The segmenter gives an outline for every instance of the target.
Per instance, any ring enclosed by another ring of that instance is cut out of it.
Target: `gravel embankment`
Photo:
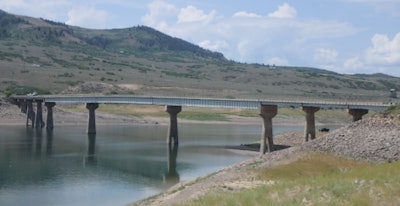
[[[399,117],[386,118],[378,117],[369,118],[356,122],[332,132],[320,138],[302,145],[304,149],[314,151],[319,151],[332,153],[336,155],[360,161],[366,161],[375,163],[390,162],[400,160],[400,121]]]

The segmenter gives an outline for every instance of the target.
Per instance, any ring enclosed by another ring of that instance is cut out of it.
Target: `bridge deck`
[[[286,100],[246,99],[226,99],[206,98],[184,97],[162,97],[140,96],[51,96],[46,95],[42,96],[12,96],[11,99],[15,101],[22,100],[28,100],[61,103],[92,103],[115,104],[133,104],[156,105],[183,106],[190,107],[230,108],[258,109],[262,105],[276,105],[282,107],[290,107],[294,108],[301,107],[317,107],[327,109],[353,109],[380,110],[384,110],[391,105],[387,104],[370,102],[344,102],[322,101],[298,101]]]

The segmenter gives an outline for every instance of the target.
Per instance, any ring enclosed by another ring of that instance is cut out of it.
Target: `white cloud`
[[[303,65],[327,69],[341,73],[375,73],[379,71],[384,71],[382,66],[374,66],[368,61],[367,52],[375,60],[389,57],[378,52],[379,50],[392,51],[391,59],[395,59],[395,52],[399,45],[398,35],[392,39],[382,38],[373,39],[373,45],[364,55],[354,50],[342,50],[338,42],[347,41],[366,30],[355,27],[350,22],[312,18],[305,19],[295,18],[298,12],[288,4],[281,5],[278,10],[266,16],[239,10],[231,15],[217,16],[217,10],[203,10],[193,6],[185,6],[181,7],[160,1],[155,1],[149,5],[149,11],[142,19],[144,24],[154,27],[170,35],[195,43],[204,48],[223,53],[227,59],[251,63],[256,62],[273,65]],[[395,72],[389,71],[388,73],[394,74]]]
[[[334,38],[350,36],[360,31],[361,30],[354,27],[354,26],[346,22],[329,21],[315,20],[296,20],[294,25],[296,29],[301,35],[298,35],[302,38],[308,39],[329,38]]]
[[[317,49],[314,55],[314,59],[316,62],[323,63],[335,63],[337,61],[338,53],[336,50],[332,50],[320,48],[318,49]]]
[[[214,19],[216,13],[214,10],[209,13],[210,14],[205,14],[203,10],[197,9],[196,7],[192,6],[188,6],[185,8],[180,9],[180,12],[178,16],[178,23],[196,22],[200,22],[207,23]]]
[[[224,40],[217,40],[213,41],[209,40],[204,40],[197,44],[201,47],[214,51],[220,51],[229,48],[229,43]]]
[[[252,54],[251,53],[251,51],[252,45],[251,47],[252,42],[251,41],[247,39],[244,39],[240,41],[236,44],[236,50],[238,54],[237,58],[238,58],[239,61],[246,62],[246,59],[248,59],[248,55]]]
[[[234,17],[238,17],[253,18],[259,18],[263,17],[259,15],[254,13],[250,13],[243,11],[238,11],[240,12],[236,12],[233,16]]]
[[[387,35],[375,34],[371,40],[372,46],[367,49],[365,53],[360,53],[359,56],[351,57],[347,57],[340,59],[337,51],[325,49],[317,49],[314,55],[314,60],[318,67],[331,70],[340,73],[352,74],[357,73],[364,73],[368,74],[379,73],[384,73],[396,76],[400,76],[399,65],[400,67],[400,32],[391,39]]]
[[[356,72],[358,70],[364,67],[364,63],[361,61],[359,57],[355,57],[348,59],[344,61],[343,67],[345,70],[346,71]]]
[[[66,24],[79,26],[89,28],[104,28],[106,24],[106,22],[110,20],[111,16],[110,14],[103,10],[99,10],[93,7],[80,6],[69,11],[68,14],[68,19],[66,22]]]
[[[366,52],[366,58],[368,62],[368,63],[380,65],[391,65],[400,64],[400,32],[394,36],[392,40],[391,41],[387,35],[379,34],[374,35],[372,39],[371,38],[372,47],[368,48]]]
[[[274,12],[268,14],[269,17],[278,18],[295,18],[297,14],[297,12],[295,8],[291,6],[287,3],[285,3],[277,8],[279,9]]]
[[[356,4],[363,4],[363,6],[367,6],[371,7],[373,11],[381,15],[387,16],[387,15],[395,17],[399,17],[400,15],[399,6],[400,0],[340,0],[342,1],[351,3]]]
[[[163,1],[154,1],[148,5],[149,12],[144,16],[142,18],[142,22],[146,25],[153,27],[162,31],[168,27],[168,22],[172,21],[171,18],[175,21],[178,14],[179,14],[179,10],[175,5],[167,3]]]
[[[286,59],[278,57],[273,57],[269,59],[268,59],[266,63],[267,64],[280,66],[285,65],[283,66],[289,65],[289,61]]]
[[[26,7],[28,3],[23,0],[15,0],[11,1],[7,0],[1,0],[0,3],[1,8],[7,10],[11,10],[17,8]]]
[[[67,0],[47,1],[41,0],[0,0],[0,8],[5,11],[16,14],[21,14],[34,17],[40,17],[48,19],[53,20],[61,19],[64,13],[63,9],[68,7],[71,3]]]

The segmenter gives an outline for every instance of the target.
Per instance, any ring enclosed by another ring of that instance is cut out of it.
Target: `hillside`
[[[94,30],[70,26],[47,20],[14,15],[0,11],[0,67],[2,75],[0,77],[0,91],[6,95],[15,94],[23,94],[36,91],[41,94],[76,93],[94,93],[151,95],[192,96],[230,98],[316,98],[346,100],[354,100],[395,101],[389,98],[389,89],[400,90],[400,78],[380,74],[372,75],[343,75],[324,70],[313,68],[252,64],[243,64],[228,60],[220,53],[207,50],[183,40],[169,36],[146,26],[138,26],[124,29]]]

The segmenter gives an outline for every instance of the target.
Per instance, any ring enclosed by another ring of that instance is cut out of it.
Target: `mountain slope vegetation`
[[[42,94],[77,93],[95,93],[182,96],[216,97],[225,98],[255,98],[259,99],[274,98],[286,99],[291,98],[317,98],[322,99],[392,101],[389,97],[390,89],[400,90],[400,79],[382,74],[370,75],[344,75],[320,69],[305,67],[295,67],[239,63],[228,60],[220,53],[207,50],[186,41],[169,36],[149,27],[139,26],[123,29],[98,30],[81,28],[47,20],[15,15],[0,11],[0,90],[4,95],[23,94],[36,91]],[[108,87],[103,91],[98,87]]]

